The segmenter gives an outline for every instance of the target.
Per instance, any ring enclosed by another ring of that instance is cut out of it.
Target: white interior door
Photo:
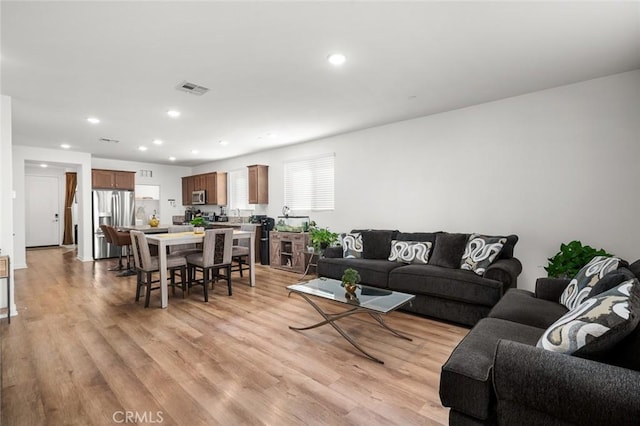
[[[52,176],[43,176],[27,175],[25,183],[26,197],[25,196],[26,220],[26,246],[30,247],[60,245],[60,222],[61,218],[60,211],[59,178]]]

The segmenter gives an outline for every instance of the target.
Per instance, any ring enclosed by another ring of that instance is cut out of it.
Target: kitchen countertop
[[[228,222],[208,222],[205,226],[205,228],[214,226],[217,227],[239,227],[245,224],[250,224],[250,223]],[[188,223],[177,224],[173,224],[176,225],[189,225],[191,224],[187,222]],[[252,225],[260,226],[260,224],[254,224]]]

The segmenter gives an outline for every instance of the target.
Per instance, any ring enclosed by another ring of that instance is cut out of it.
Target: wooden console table
[[[5,256],[0,256],[0,279],[6,278],[7,282],[7,314],[8,322],[10,325],[11,319],[11,313],[10,311],[11,307],[10,292],[11,276],[10,263],[10,259],[8,255],[3,255]]]

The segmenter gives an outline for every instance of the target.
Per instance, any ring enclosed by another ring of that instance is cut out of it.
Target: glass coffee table
[[[337,320],[356,314],[363,313],[368,314],[373,318],[383,327],[398,337],[411,341],[412,339],[391,328],[384,322],[382,315],[389,313],[412,301],[415,297],[414,295],[362,285],[358,285],[355,295],[346,293],[339,280],[327,278],[318,278],[309,281],[291,285],[287,287],[290,293],[296,293],[306,300],[325,320],[306,327],[288,327],[298,331],[306,330],[329,324],[351,344],[368,358],[382,364],[385,362],[370,354],[362,348],[341,328],[336,324]],[[308,296],[329,300],[348,308],[340,313],[327,313]]]

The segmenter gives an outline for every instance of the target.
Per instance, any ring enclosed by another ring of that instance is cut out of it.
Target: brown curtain
[[[65,203],[64,220],[64,230],[63,245],[69,245],[74,244],[73,222],[72,215],[72,206],[74,201],[77,183],[77,174],[74,172],[67,172],[66,175]]]

